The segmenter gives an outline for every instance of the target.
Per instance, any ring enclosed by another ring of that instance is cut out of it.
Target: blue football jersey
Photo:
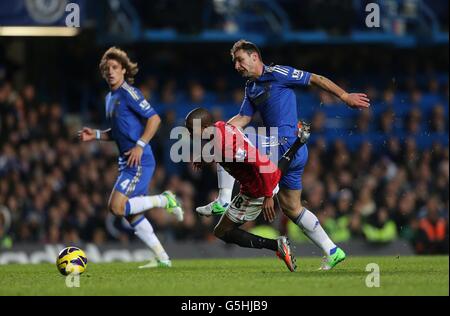
[[[147,119],[157,114],[150,104],[145,99],[141,92],[136,88],[124,82],[118,89],[109,93],[106,97],[106,114],[108,122],[111,128],[111,134],[119,149],[119,167],[124,167],[128,158],[123,154],[137,145],[135,144],[142,135],[144,131]],[[154,164],[154,157],[149,143],[145,148],[141,160],[141,165],[150,165]]]
[[[296,96],[292,88],[300,86],[306,86],[309,84],[311,73],[286,66],[274,65],[276,66],[264,66],[263,74],[257,79],[247,81],[245,88],[245,96],[239,113],[240,115],[251,116],[258,110],[261,115],[264,125],[267,129],[267,135],[269,135],[269,127],[278,127],[278,137],[292,137],[297,135],[297,126],[298,118]]]

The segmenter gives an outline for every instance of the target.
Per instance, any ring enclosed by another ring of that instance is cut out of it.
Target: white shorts
[[[230,205],[227,209],[224,214],[232,221],[238,224],[242,224],[249,221],[253,221],[261,214],[264,197],[257,198],[253,198],[240,193],[232,200]],[[280,190],[277,184],[273,192],[274,195]]]

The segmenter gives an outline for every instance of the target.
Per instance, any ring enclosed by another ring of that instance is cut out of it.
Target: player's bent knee
[[[292,204],[282,205],[281,206],[285,213],[292,214],[299,213],[297,212],[301,211],[302,207],[301,203],[296,203]]]
[[[123,203],[113,202],[108,205],[109,210],[113,215],[118,216],[124,216],[125,214],[125,204]]]
[[[302,208],[300,197],[293,197],[287,196],[289,197],[284,197],[280,198],[280,205],[286,215],[293,215],[299,212]]]
[[[283,211],[284,214],[288,217],[292,219],[295,218],[297,218],[300,213],[302,209],[302,204],[299,202],[301,201],[293,201],[290,203],[281,203],[281,207]]]

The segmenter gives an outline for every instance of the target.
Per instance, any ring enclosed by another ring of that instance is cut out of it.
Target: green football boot
[[[149,263],[145,264],[146,265],[139,266],[139,269],[156,268],[168,268],[172,267],[172,265],[171,260],[167,260],[151,259]]]
[[[338,264],[346,259],[346,255],[344,251],[340,248],[336,247],[330,251],[330,255],[324,257],[323,260],[321,268],[318,269],[320,270],[330,270],[332,269]]]
[[[225,212],[228,207],[229,204],[227,203],[223,205],[216,200],[204,206],[198,207],[196,208],[196,212],[197,212],[201,215],[206,216],[217,215],[221,215]]]
[[[161,194],[167,198],[167,203],[166,207],[165,207],[168,213],[175,215],[179,222],[183,221],[184,215],[184,213],[179,202],[177,200],[175,195],[170,191],[166,191]]]

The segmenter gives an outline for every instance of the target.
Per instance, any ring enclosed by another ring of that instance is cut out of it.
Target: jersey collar
[[[268,66],[264,64],[263,65],[263,71],[261,75],[259,77],[254,79],[250,79],[249,81],[258,81],[262,79],[266,73],[270,72],[270,67],[272,66]]]
[[[270,69],[268,69],[272,66],[268,66],[264,64],[263,69],[263,73],[261,75],[258,79],[260,79],[268,72],[270,72]]]
[[[110,90],[111,92],[111,94],[115,94],[116,93],[123,88],[124,84],[126,84],[126,80],[124,80],[120,86],[115,90]]]

